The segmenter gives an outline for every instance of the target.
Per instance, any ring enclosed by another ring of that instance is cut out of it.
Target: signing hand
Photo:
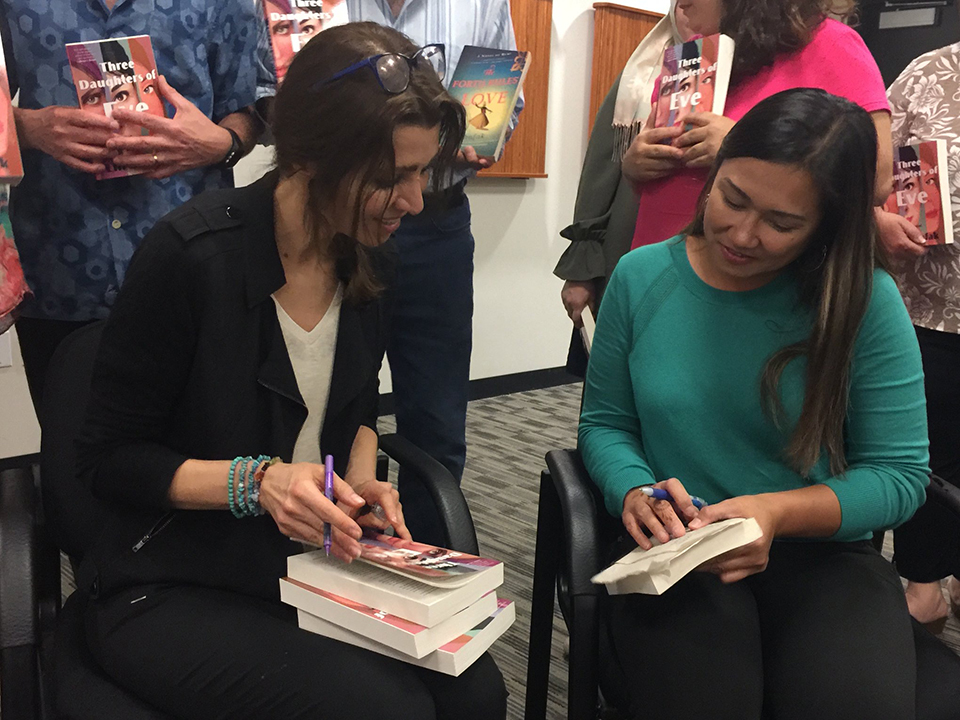
[[[769,559],[769,551],[776,533],[779,517],[773,494],[739,496],[713,505],[709,505],[700,510],[699,516],[688,524],[689,529],[693,530],[724,519],[753,517],[757,521],[763,532],[763,536],[753,542],[712,559],[700,566],[698,570],[716,574],[724,584],[736,582],[748,576],[765,570]]]
[[[683,151],[683,163],[686,167],[695,168],[703,168],[712,166],[723,140],[736,122],[728,118],[711,113],[697,112],[684,117],[684,126],[693,126],[676,139],[675,145]]]
[[[667,176],[681,166],[684,151],[668,143],[681,136],[682,130],[681,126],[644,130],[639,133],[624,156],[621,165],[622,174],[635,184],[641,184]]]
[[[338,558],[348,563],[360,556],[360,547],[358,540],[362,534],[361,528],[344,510],[350,512],[359,510],[364,504],[364,498],[359,495],[341,478],[334,476],[334,495],[341,508],[326,498],[323,491],[325,470],[322,465],[307,463],[277,463],[267,468],[261,485],[260,504],[275,520],[280,530],[285,536],[308,542],[318,546],[323,546],[324,523],[330,523],[333,527],[331,552]]]
[[[149,131],[149,135],[114,136],[107,143],[107,147],[122,153],[115,158],[114,163],[117,167],[142,171],[145,176],[152,179],[160,179],[192,169],[212,165],[222,161],[232,146],[232,137],[226,129],[217,125],[194,105],[169,85],[164,77],[160,76],[158,89],[162,98],[175,107],[174,118],[165,118],[147,113],[120,109],[114,110],[113,117],[124,126],[139,126]]]
[[[492,166],[493,162],[488,158],[479,156],[472,146],[465,146],[457,153],[456,162],[461,164],[465,164],[470,166],[477,170],[488,168]]]
[[[595,317],[596,316],[595,299],[595,285],[593,281],[585,281],[585,282],[566,280],[561,291],[561,299],[566,312],[577,328],[583,327],[582,314],[584,308],[589,306]]]
[[[926,253],[925,240],[920,230],[905,218],[896,213],[890,213],[878,207],[875,211],[875,216],[879,241],[890,258],[896,261],[903,261],[915,258]]]
[[[651,487],[662,488],[669,492],[673,501],[655,500],[642,493],[639,487],[629,491],[624,500],[622,520],[627,530],[641,548],[650,549],[653,545],[643,530],[648,529],[662,544],[685,534],[684,522],[679,518],[683,517],[692,523],[700,513],[693,504],[688,493],[678,479],[672,478],[655,484]]]
[[[398,491],[388,482],[380,482],[375,480],[361,481],[357,482],[351,479],[351,484],[357,494],[361,496],[367,505],[373,507],[379,504],[383,510],[386,517],[385,521],[380,519],[372,512],[362,516],[357,522],[362,526],[374,527],[381,531],[392,526],[397,536],[407,540],[412,538],[405,524]],[[350,517],[356,517],[360,509],[351,510]]]
[[[69,167],[88,173],[98,173],[106,170],[105,161],[111,160],[116,152],[107,148],[107,143],[120,128],[118,122],[103,115],[84,111],[78,108],[52,106],[36,110],[15,109],[15,116],[22,143],[25,147],[39,149]]]

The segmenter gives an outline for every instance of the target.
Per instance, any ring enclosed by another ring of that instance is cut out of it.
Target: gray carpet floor
[[[469,407],[467,429],[468,454],[463,488],[474,517],[483,554],[503,560],[506,566],[505,581],[500,594],[516,601],[517,622],[494,646],[492,651],[505,677],[510,696],[509,713],[510,720],[519,720],[523,714],[539,477],[547,450],[574,447],[581,386],[576,384],[471,402]],[[548,717],[557,720],[566,716],[566,685],[567,665],[562,655],[565,632],[559,613],[555,611]],[[960,621],[952,616],[941,639],[960,653]],[[393,417],[382,418],[382,432],[394,430]],[[67,593],[73,586],[66,568],[64,588]],[[890,552],[890,536],[888,532],[886,553]]]

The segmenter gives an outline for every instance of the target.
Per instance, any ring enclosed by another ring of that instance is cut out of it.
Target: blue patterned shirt
[[[169,83],[215,122],[255,102],[257,25],[251,0],[118,0],[110,12],[101,0],[0,0],[9,31],[9,48],[17,73],[10,78],[14,92],[19,85],[21,108],[37,109],[53,105],[77,107],[78,101],[64,49],[66,43],[146,34],[150,35],[158,67]],[[34,294],[20,306],[25,317],[78,321],[107,317],[137,244],[161,217],[203,190],[233,186],[232,172],[213,167],[197,169],[158,181],[138,177],[98,180],[91,174],[73,170],[38,150],[23,150],[25,178],[11,194],[11,217],[25,274]]]

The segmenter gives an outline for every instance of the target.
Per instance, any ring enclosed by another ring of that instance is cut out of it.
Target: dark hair
[[[735,125],[724,139],[700,199],[696,218],[686,232],[693,235],[703,235],[706,198],[724,161],[736,158],[751,158],[800,168],[809,173],[818,192],[822,216],[804,251],[791,267],[797,279],[802,304],[812,310],[813,326],[809,338],[775,352],[767,362],[760,384],[764,407],[779,425],[784,415],[779,389],[780,376],[788,363],[800,356],[806,356],[806,387],[801,414],[787,447],[787,457],[797,471],[806,475],[819,459],[822,447],[828,454],[832,474],[841,474],[845,468],[844,429],[848,403],[850,367],[857,335],[871,296],[873,274],[876,263],[873,207],[877,156],[877,136],[870,115],[858,105],[815,88],[783,91],[760,102]]]
[[[436,183],[455,159],[464,134],[464,108],[446,92],[433,70],[423,65],[412,70],[408,89],[394,96],[383,91],[373,70],[365,68],[314,90],[316,83],[365,58],[386,52],[412,56],[419,48],[400,32],[364,21],[330,28],[317,35],[295,57],[276,96],[271,125],[275,136],[277,164],[283,178],[305,169],[313,173],[308,185],[307,226],[316,244],[322,238],[334,237],[332,245],[315,248],[333,258],[346,284],[344,298],[353,301],[366,301],[381,291],[369,250],[352,238],[336,234],[325,212],[335,201],[338,192],[347,182],[358,189],[351,234],[357,236],[365,203],[376,188],[376,183],[395,176],[394,130],[402,126],[440,127],[440,148],[433,174]]]
[[[735,84],[774,62],[776,55],[798,50],[809,42],[814,31],[828,15],[841,20],[853,14],[856,5],[855,0],[721,0],[721,12],[720,31],[730,36],[736,44],[730,83]]]

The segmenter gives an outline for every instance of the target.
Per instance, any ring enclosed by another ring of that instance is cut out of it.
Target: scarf
[[[683,42],[676,27],[675,10],[676,0],[671,0],[669,12],[641,41],[624,67],[617,94],[614,113],[613,126],[614,131],[613,160],[619,162],[643,127],[652,109],[651,99],[655,83],[660,74],[663,53],[666,47]]]

